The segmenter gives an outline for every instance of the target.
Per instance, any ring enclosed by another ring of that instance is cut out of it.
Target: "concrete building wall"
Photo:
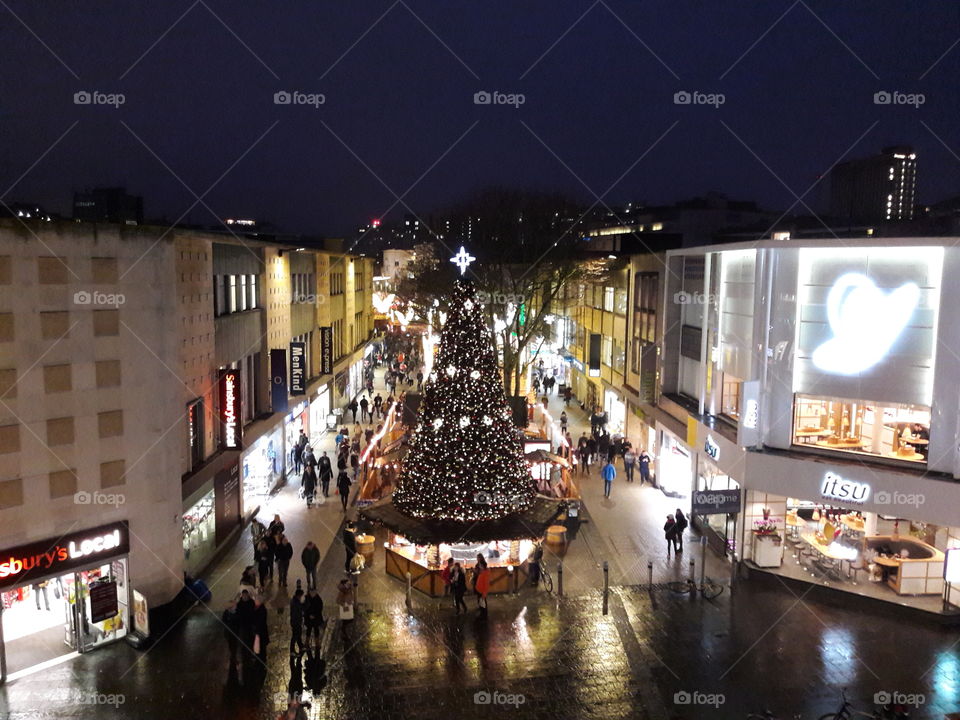
[[[181,387],[177,289],[173,241],[154,228],[60,224],[31,227],[0,221],[0,256],[9,273],[0,272],[0,327],[0,370],[15,371],[15,384],[7,383],[0,412],[0,548],[56,537],[67,531],[127,519],[131,530],[131,579],[152,604],[169,601],[181,586],[180,503],[182,392],[169,390]],[[113,495],[113,504],[100,502]]]

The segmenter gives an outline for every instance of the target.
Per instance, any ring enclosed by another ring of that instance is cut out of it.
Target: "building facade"
[[[38,656],[28,648],[49,647],[51,652],[86,651],[147,626],[148,611],[173,599],[183,586],[183,574],[198,575],[235,540],[245,522],[290,470],[290,448],[302,428],[314,442],[331,423],[331,412],[358,390],[359,380],[341,382],[341,376],[359,373],[372,331],[372,261],[335,251],[302,249],[207,233],[139,226],[17,221],[0,220],[0,603],[0,681],[27,670]]]
[[[942,310],[960,302],[960,290],[947,281],[960,263],[960,255],[950,238],[855,240],[840,245],[830,240],[738,244],[667,252],[660,406],[673,420],[658,423],[657,479],[662,489],[681,499],[717,549],[752,568],[937,613],[944,611],[943,594],[960,589],[948,562],[960,549],[960,459],[957,385],[960,380],[960,330]],[[711,513],[709,503],[727,501],[739,492],[739,512]]]

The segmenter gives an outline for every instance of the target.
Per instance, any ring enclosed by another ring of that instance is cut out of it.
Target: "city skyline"
[[[297,7],[265,24],[256,12],[207,3],[152,10],[105,5],[99,13],[66,9],[52,16],[20,2],[7,5],[0,58],[42,80],[25,94],[13,74],[0,82],[6,141],[0,142],[0,162],[6,169],[0,200],[35,202],[65,214],[75,190],[118,185],[145,199],[145,218],[208,225],[228,217],[257,217],[287,232],[345,235],[374,218],[388,219],[450,205],[485,186],[498,185],[563,192],[589,205],[616,207],[626,201],[665,204],[714,190],[776,209],[822,212],[822,183],[815,184],[833,165],[901,142],[914,146],[918,156],[917,199],[934,203],[960,192],[959,138],[950,120],[957,110],[950,82],[960,61],[950,29],[960,18],[960,9],[935,2],[923,13],[891,3],[872,4],[867,16],[858,7],[788,1],[761,8],[637,8],[620,2],[515,8],[504,14],[462,8],[442,14],[424,3],[383,2],[356,9]]]

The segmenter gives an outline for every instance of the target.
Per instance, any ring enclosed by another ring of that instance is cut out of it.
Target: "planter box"
[[[753,563],[760,567],[781,567],[783,556],[783,542],[782,538],[769,535],[759,535],[755,534],[753,541]]]

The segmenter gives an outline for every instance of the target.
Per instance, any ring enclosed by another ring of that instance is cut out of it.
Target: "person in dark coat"
[[[304,602],[304,598],[305,594],[301,588],[297,588],[290,602],[290,620],[291,632],[290,651],[291,655],[303,653],[305,648],[302,636],[305,611]]]
[[[383,411],[382,404],[383,406],[383,398],[381,394],[377,393],[373,400],[373,404],[378,418],[380,417]]]
[[[369,411],[369,401],[365,396],[361,398],[359,405],[360,406],[362,422],[367,422],[367,416],[372,414]],[[372,415],[370,421],[372,423]]]
[[[456,614],[459,615],[462,606],[464,614],[468,612],[467,606],[464,600],[464,596],[467,589],[466,575],[460,563],[456,563],[451,571],[450,578],[450,584],[455,603]]]
[[[318,461],[318,471],[320,484],[324,497],[327,497],[329,493],[329,485],[332,474],[332,469],[331,462],[326,451],[324,451]]]
[[[683,532],[688,526],[688,521],[681,509],[678,508],[675,513],[676,528],[675,539],[675,549],[679,552],[683,552]]]
[[[664,526],[664,535],[667,542],[668,552],[668,557],[671,550],[675,549],[677,529],[677,524],[674,516],[672,514],[667,516],[667,520]]]
[[[260,543],[256,549],[255,558],[259,577],[260,587],[264,587],[269,576],[272,580],[273,551],[267,539],[271,536],[266,536]]]
[[[341,470],[338,475],[337,480],[337,490],[340,496],[343,512],[346,512],[350,489],[352,483],[348,474],[345,470]]]
[[[345,572],[351,573],[351,562],[356,552],[356,528],[352,522],[347,522],[342,533],[342,540],[344,545],[346,557],[345,560]]]
[[[641,450],[637,458],[638,467],[640,472],[641,486],[651,481],[650,476],[650,467],[651,457],[645,450]]]
[[[235,601],[228,604],[223,613],[221,619],[224,626],[224,635],[228,643],[231,671],[238,668],[238,653],[240,642],[240,624],[237,614],[237,605]]]
[[[262,599],[259,595],[254,601],[253,622],[254,635],[255,639],[259,636],[259,651],[258,656],[262,662],[266,663],[267,653],[267,647],[270,640],[269,636],[268,617],[267,608],[263,603]]]
[[[351,412],[353,421],[356,422],[358,405],[355,399],[346,405],[346,409]]]
[[[309,590],[304,602],[304,622],[306,630],[306,642],[309,647],[312,635],[319,644],[319,628],[326,622],[323,616],[323,602],[315,587]]]
[[[280,518],[280,514],[275,514],[274,518],[271,522],[267,529],[268,535],[273,536],[279,533],[281,534],[285,532],[285,528],[284,524]]]
[[[317,579],[316,570],[320,560],[320,553],[319,549],[312,541],[308,541],[303,550],[301,556],[301,561],[304,566],[306,575],[308,589],[317,587]]]
[[[293,547],[289,542],[285,535],[280,535],[280,539],[275,550],[275,557],[277,565],[279,586],[287,587],[287,578],[289,565],[293,555]]]
[[[318,479],[315,470],[311,466],[304,469],[302,477],[302,485],[304,496],[306,500],[306,504],[308,508],[312,507],[317,486]]]
[[[240,677],[247,675],[255,662],[252,652],[254,633],[255,635],[254,625],[255,603],[248,590],[243,590],[240,594],[240,598],[237,602],[235,612],[240,642],[240,658],[242,665]]]

